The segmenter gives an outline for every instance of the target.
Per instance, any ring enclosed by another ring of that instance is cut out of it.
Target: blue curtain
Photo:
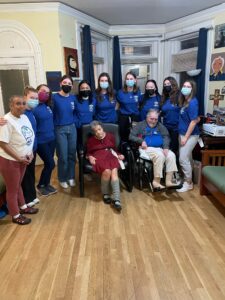
[[[117,91],[122,88],[122,79],[121,68],[120,51],[119,40],[118,36],[114,36],[113,41],[113,86],[116,91]]]
[[[206,65],[207,47],[207,35],[208,29],[202,27],[199,31],[198,51],[197,56],[197,64],[196,68],[202,70],[201,72],[195,79],[197,86],[197,95],[196,95],[199,101],[199,112],[200,116],[205,114],[204,107],[204,103],[205,83],[205,69]]]
[[[92,45],[91,40],[90,26],[89,25],[85,25],[83,28],[83,58],[84,74],[83,78],[86,80],[88,80],[90,84],[93,91],[95,90],[94,70],[93,65],[93,64]]]

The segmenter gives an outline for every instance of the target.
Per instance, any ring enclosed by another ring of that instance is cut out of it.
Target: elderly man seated
[[[150,159],[153,163],[154,173],[154,178],[152,184],[155,189],[164,189],[165,187],[160,182],[163,175],[164,162],[166,166],[166,179],[165,181],[166,187],[173,187],[177,186],[177,183],[173,183],[172,180],[174,172],[177,172],[176,159],[175,154],[169,149],[170,139],[168,131],[165,126],[161,124],[158,120],[159,114],[157,110],[151,109],[148,113],[145,120],[141,122],[137,123],[137,125],[133,127],[130,134],[129,139],[134,142],[140,144],[139,152],[141,157],[145,156],[145,157]]]

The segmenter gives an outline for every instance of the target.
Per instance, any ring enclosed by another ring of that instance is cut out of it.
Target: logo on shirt
[[[51,109],[48,105],[47,108],[48,112],[52,114],[52,110]]]
[[[26,126],[22,126],[21,129],[22,134],[24,137],[26,141],[26,143],[28,146],[32,144],[33,141],[32,136],[33,138],[33,133],[31,129],[30,128]]]
[[[75,106],[74,102],[71,102],[71,107],[73,111],[75,107]]]
[[[134,95],[134,98],[135,102],[138,102],[138,96],[136,95]]]
[[[89,111],[92,112],[93,112],[94,108],[93,104],[90,104],[89,107]]]
[[[154,107],[158,107],[159,105],[157,101],[155,102],[154,103]]]

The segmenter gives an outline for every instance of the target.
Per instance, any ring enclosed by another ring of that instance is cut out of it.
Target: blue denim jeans
[[[56,145],[56,152],[58,159],[58,178],[60,182],[65,182],[69,180],[70,179],[75,179],[75,171],[76,155],[76,151],[77,135],[76,128],[74,124],[70,124],[72,125],[57,126],[55,127]]]

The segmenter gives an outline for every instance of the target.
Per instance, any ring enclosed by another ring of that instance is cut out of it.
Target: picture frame
[[[214,48],[218,48],[225,47],[225,23],[224,24],[216,25],[215,28],[214,47]]]
[[[77,49],[70,48],[64,47],[64,59],[66,75],[68,75],[72,77],[73,78],[79,78],[79,73],[78,56]]]
[[[52,92],[56,92],[60,91],[61,87],[60,89],[60,82],[62,75],[61,71],[47,71],[46,74],[46,78],[48,87],[49,87]]]

